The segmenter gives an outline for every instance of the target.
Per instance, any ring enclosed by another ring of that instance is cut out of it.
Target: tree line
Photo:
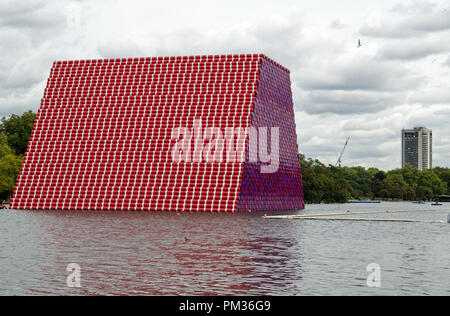
[[[9,117],[2,118],[0,122],[0,202],[4,200],[8,201],[11,197],[18,177],[23,160],[23,156],[26,152],[27,146],[33,127],[36,116],[31,110],[20,115],[12,115]]]
[[[327,166],[318,160],[308,159],[300,154],[305,199],[306,203],[344,203],[351,199],[384,199],[407,200],[431,200],[443,194],[450,194],[450,169],[438,167],[430,170],[420,171],[410,166],[386,172],[375,168],[353,167],[336,167],[331,165]],[[13,115],[0,119],[0,200],[7,200],[11,198],[20,170],[23,159],[36,117],[35,113],[29,111],[19,115]]]
[[[433,200],[444,194],[450,195],[450,169],[438,167],[433,169],[421,171],[410,166],[385,172],[376,168],[352,167],[337,167],[330,165],[327,166],[318,160],[308,159],[300,155],[302,170],[305,201],[310,204],[315,203],[344,203],[352,199],[358,200],[369,199],[402,200],[411,200],[420,201]]]

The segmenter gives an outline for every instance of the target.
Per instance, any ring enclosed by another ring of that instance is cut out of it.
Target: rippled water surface
[[[265,220],[256,215],[222,214],[189,214],[113,212],[37,212],[0,210],[0,295],[211,295],[450,295],[450,224],[445,223],[450,205],[444,205],[432,212],[433,206],[408,203],[383,203],[378,205],[310,205],[304,214],[330,213],[347,211],[424,210],[420,212],[365,215],[371,217],[419,219],[420,223],[351,222],[327,221]],[[66,286],[66,268],[69,263],[78,263],[81,268],[81,288],[75,289]],[[368,275],[366,268],[371,262],[381,265],[381,288],[368,288],[366,282]]]

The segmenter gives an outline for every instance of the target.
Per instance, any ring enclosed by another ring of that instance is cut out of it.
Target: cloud
[[[374,113],[379,112],[399,102],[399,96],[391,93],[381,93],[365,91],[356,91],[334,90],[329,91],[325,90],[317,90],[308,93],[305,103],[300,106],[300,109],[312,114],[330,113],[341,114],[349,114]]]
[[[408,101],[409,104],[419,104],[424,106],[429,107],[436,105],[450,105],[450,92],[448,88],[444,82],[442,85],[426,88],[420,91],[414,92],[409,96]]]
[[[313,114],[333,113],[344,115],[355,115],[365,113],[376,113],[405,102],[407,98],[407,92],[415,90],[422,84],[423,80],[422,76],[397,63],[364,56],[341,56],[325,62],[319,61],[311,63],[310,67],[297,72],[294,76],[295,92],[297,96],[296,103],[298,109]]]
[[[382,27],[378,26],[371,26],[365,25],[361,27],[359,32],[364,36],[370,37],[391,38],[399,38],[399,39],[416,37],[424,34],[408,28],[403,28],[397,25],[383,25]]]
[[[400,40],[390,41],[380,48],[377,54],[377,58],[389,60],[412,60],[424,58],[428,56],[442,53],[448,51],[449,47],[449,43],[441,41],[441,39],[409,39],[405,40]]]
[[[340,58],[327,61],[321,65],[314,64],[307,72],[302,74],[296,78],[298,84],[307,89],[320,90],[341,90],[354,91],[358,90],[375,91],[397,91],[417,87],[417,77],[410,71],[406,68],[398,64],[389,62],[379,61],[369,58],[357,58],[343,56]]]
[[[36,110],[40,103],[39,101],[42,96],[44,84],[48,76],[52,63],[62,50],[67,51],[71,49],[60,38],[67,34],[67,7],[68,1],[45,1],[34,0],[30,1],[0,1],[0,40],[3,48],[0,54],[0,115],[5,115],[9,113],[20,113],[28,109]]]
[[[129,38],[127,39],[117,39],[113,42],[103,44],[98,46],[97,50],[101,58],[113,58],[136,57],[140,57],[145,55],[144,51],[140,48],[136,42]]]
[[[444,65],[446,65],[450,67],[450,55],[449,55],[444,63]]]
[[[11,114],[20,114],[26,111],[30,110],[37,111],[40,105],[39,101],[42,97],[42,92],[45,87],[45,83],[43,82],[27,90],[16,91],[15,90],[13,94],[5,95],[2,92],[0,95],[0,117],[8,116]]]
[[[26,6],[20,4],[16,7],[11,8],[7,7],[0,10],[0,26],[10,28],[41,29],[54,28],[55,25],[61,25],[66,21],[64,16],[61,14],[54,14],[57,12],[50,6],[46,6],[44,1],[33,1],[34,5]]]
[[[39,9],[42,9],[45,5],[46,1],[42,0],[35,0],[23,1],[19,2],[12,0],[3,0],[0,4],[0,15],[4,18],[10,18],[14,19],[14,17],[26,15]],[[6,23],[0,22],[1,25]]]
[[[247,23],[237,24],[232,27],[223,29],[221,28],[204,30],[192,29],[188,28],[169,33],[162,37],[158,37],[158,44],[156,49],[157,55],[210,54],[263,53],[269,56],[276,56],[277,61],[289,68],[294,67],[309,58],[308,55],[312,54],[315,49],[315,41],[306,37],[303,33],[303,15],[301,11],[294,11],[287,16],[282,18],[275,16],[268,18],[265,23],[257,24],[251,24]]]
[[[346,27],[346,25],[342,23],[339,19],[338,19],[334,20],[334,21],[330,23],[330,28],[335,29],[342,29]]]
[[[8,0],[0,2],[0,29],[2,33],[6,32],[25,33],[33,44],[38,45],[43,41],[63,32],[67,23],[67,1],[64,0],[56,2],[43,1],[39,0],[23,1],[18,1]]]
[[[432,13],[414,17],[407,19],[400,27],[408,28],[415,31],[422,33],[439,32],[443,31],[450,30],[450,11],[438,11]]]
[[[371,25],[365,24],[360,29],[360,33],[365,36],[371,37],[390,38],[409,38],[425,36],[430,33],[450,30],[450,11],[446,10],[438,9],[434,3],[424,2],[414,2],[411,6],[397,5],[390,11],[399,14],[392,17],[386,18],[378,25]]]
[[[426,1],[413,1],[409,3],[398,3],[393,6],[390,11],[390,13],[395,13],[412,15],[423,14],[430,14],[434,12],[437,8],[437,4],[432,2]]]

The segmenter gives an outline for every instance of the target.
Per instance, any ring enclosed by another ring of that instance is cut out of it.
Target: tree
[[[418,181],[418,186],[421,190],[423,192],[424,198],[428,200],[437,198],[437,197],[445,192],[446,186],[433,170],[423,170],[420,174]]]
[[[22,163],[22,156],[17,156],[13,154],[8,154],[0,158],[0,197],[7,200],[11,198],[20,170]]]
[[[372,177],[370,184],[371,191],[372,191],[375,197],[380,197],[387,198],[388,193],[384,187],[383,182],[386,177],[386,173],[383,171],[377,171]]]
[[[402,176],[406,183],[410,184],[413,188],[414,188],[417,183],[420,176],[421,171],[418,171],[420,170],[409,165],[406,165],[404,168],[397,170]]]
[[[436,174],[439,177],[446,187],[444,193],[450,195],[450,169],[448,168],[444,168],[436,167],[438,168],[434,168],[433,170]]]
[[[313,167],[315,163],[312,159],[305,160],[307,159],[302,155],[300,155],[300,159],[302,170],[302,178],[303,190],[305,202],[310,203],[321,203],[320,185],[318,179],[317,175]]]
[[[351,196],[350,191],[351,191],[351,187],[348,183],[344,178],[342,174],[340,174],[339,169],[335,167],[330,165],[329,167],[331,170],[331,174],[328,179],[327,185],[328,185],[327,189],[327,193],[324,199],[327,203],[347,203]]]
[[[403,199],[409,201],[416,200],[416,191],[412,186],[408,185],[407,185],[404,190],[403,195]]]
[[[405,193],[408,186],[403,177],[401,173],[395,170],[396,171],[390,171],[387,175],[383,182],[384,189],[388,192],[388,198],[397,199],[403,199]]]
[[[305,202],[310,203],[343,203],[349,200],[351,187],[345,179],[341,168],[336,168],[332,166],[326,166],[318,160],[307,159],[302,155],[300,155],[300,160],[302,168],[302,178]]]
[[[344,167],[341,168],[344,177],[350,186],[349,190],[353,198],[359,199],[366,198],[373,195],[370,185],[371,177],[372,179],[371,173],[363,167]]]
[[[36,114],[31,111],[28,111],[19,116],[20,115],[12,115],[8,118],[2,118],[0,125],[0,133],[2,133],[6,136],[8,144],[14,151],[16,155],[21,155],[25,154],[27,147],[28,141],[29,141],[36,117]]]
[[[2,133],[0,133],[0,158],[10,154],[13,154],[13,150],[11,148],[8,144],[6,135]]]
[[[7,142],[7,137],[2,133],[0,133],[0,202],[4,199],[8,200],[12,195],[22,162],[22,156],[16,156],[11,148]]]

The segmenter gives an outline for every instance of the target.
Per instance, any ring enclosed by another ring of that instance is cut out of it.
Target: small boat
[[[7,209],[7,206],[2,204],[1,206],[0,204],[0,210],[3,209]]]
[[[425,202],[421,201],[414,201],[411,203],[416,204],[427,204]]]
[[[430,205],[435,206],[440,206],[444,205],[438,202],[434,202],[436,203],[433,203]]]

